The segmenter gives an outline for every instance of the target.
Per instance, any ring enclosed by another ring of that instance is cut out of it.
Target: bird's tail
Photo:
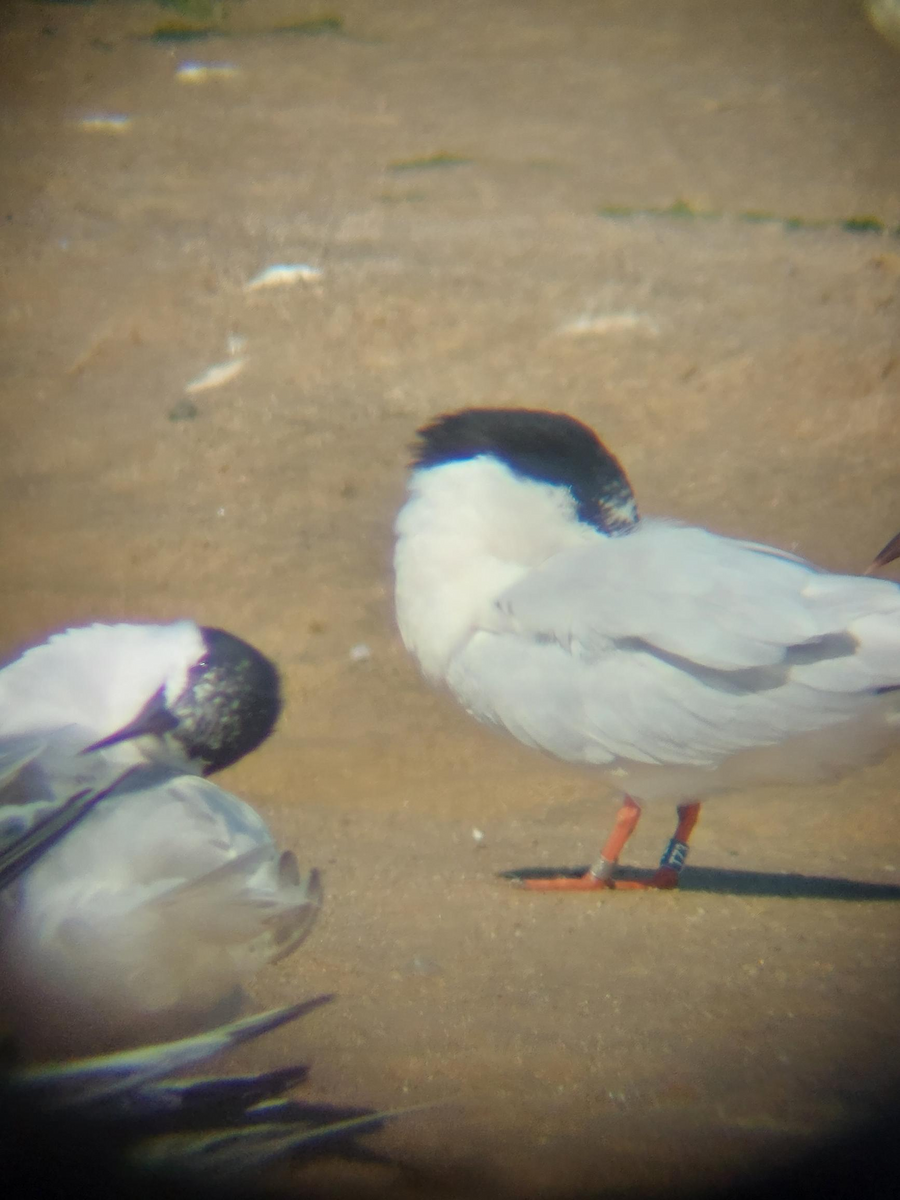
[[[363,1108],[309,1103],[283,1097],[307,1075],[306,1065],[291,1065],[255,1074],[184,1078],[181,1073],[311,1012],[333,999],[331,995],[321,995],[300,1003],[248,1017],[192,1037],[59,1064],[42,1065],[8,1073],[0,1085],[2,1107],[15,1115],[13,1125],[23,1124],[26,1137],[37,1128],[54,1152],[81,1149],[114,1157],[121,1166],[177,1175],[195,1171],[207,1180],[240,1176],[282,1159],[334,1149],[365,1158],[371,1153],[355,1145],[356,1135],[379,1128],[388,1115]],[[7,1125],[0,1142],[14,1133]]]
[[[207,944],[220,944],[227,947],[239,974],[253,971],[268,962],[280,960],[295,950],[309,933],[318,917],[323,895],[320,872],[315,869],[301,877],[295,856],[288,850],[275,858],[270,844],[253,848],[208,872],[173,887],[147,903],[162,913],[165,909],[167,925],[187,926]]]

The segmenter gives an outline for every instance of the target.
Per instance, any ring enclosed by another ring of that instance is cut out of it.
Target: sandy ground
[[[506,866],[588,861],[616,807],[591,779],[481,729],[420,679],[393,629],[390,535],[413,430],[434,413],[482,403],[563,408],[593,424],[626,464],[643,508],[791,548],[835,569],[860,570],[900,524],[898,385],[900,170],[897,145],[900,57],[870,30],[853,0],[567,0],[345,1],[333,10],[261,0],[231,6],[239,36],[175,44],[145,38],[171,14],[150,3],[21,3],[5,6],[2,54],[3,468],[5,654],[80,621],[190,617],[242,633],[281,664],[289,705],[274,738],[221,781],[261,808],[284,844],[324,871],[328,901],[318,929],[297,956],[260,976],[253,997],[264,1005],[335,990],[337,1002],[254,1050],[253,1062],[312,1061],[311,1096],[385,1107],[434,1102],[371,1140],[453,1194],[548,1196],[590,1188],[673,1188],[732,1181],[815,1142],[876,1105],[897,1076],[899,825],[895,759],[836,786],[744,793],[705,808],[681,894],[532,897],[494,878]],[[335,1166],[306,1177],[374,1195],[419,1185],[385,1168]],[[651,866],[671,831],[671,811],[648,811],[628,859]],[[314,265],[320,277],[251,292],[245,282],[277,262]],[[230,382],[185,396],[185,386],[212,365],[246,360]],[[232,64],[237,70],[190,84],[175,74],[185,59]],[[324,15],[318,36],[264,31]],[[876,217],[889,232],[851,232],[841,220]],[[82,125],[97,114],[130,116],[127,127]]]

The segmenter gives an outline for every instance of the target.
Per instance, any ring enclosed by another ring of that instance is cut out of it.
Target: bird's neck
[[[409,498],[397,518],[395,559],[397,620],[404,642],[429,677],[440,678],[453,655],[476,630],[492,628],[494,603],[500,594],[555,553],[599,535],[575,520],[573,498],[563,489],[520,478],[495,459],[477,458],[416,472],[411,479]]]

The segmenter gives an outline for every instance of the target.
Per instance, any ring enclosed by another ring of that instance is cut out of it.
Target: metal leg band
[[[617,864],[601,857],[589,868],[589,874],[596,879],[603,881],[609,880],[613,875]]]

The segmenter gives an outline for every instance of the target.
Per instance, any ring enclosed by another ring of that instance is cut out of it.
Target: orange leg
[[[671,889],[677,887],[680,871],[687,857],[689,838],[699,816],[700,803],[692,803],[679,806],[677,828],[662,857],[658,868],[648,882],[615,879],[615,871],[621,852],[637,825],[641,814],[640,805],[627,795],[619,811],[612,831],[597,861],[582,875],[552,874],[543,878],[530,873],[526,875],[513,872],[506,873],[528,890],[542,890],[591,891],[601,889],[629,890],[634,889]]]
[[[678,806],[678,822],[675,833],[669,842],[660,860],[659,866],[649,881],[645,882],[626,880],[611,880],[609,886],[622,890],[655,888],[653,889],[671,890],[678,886],[680,873],[688,854],[690,836],[699,817],[700,803],[696,802]]]

